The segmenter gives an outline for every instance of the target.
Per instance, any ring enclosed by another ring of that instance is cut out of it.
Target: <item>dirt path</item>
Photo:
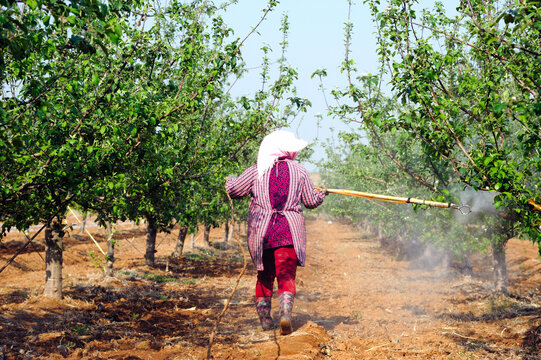
[[[275,338],[275,334],[263,335],[259,332],[258,343],[251,341],[256,335],[244,333],[239,342],[244,345],[243,358],[312,358],[331,347],[331,358],[336,359],[463,359],[477,358],[488,359],[536,359],[540,357],[541,319],[531,320],[541,315],[539,290],[541,265],[536,255],[536,248],[527,242],[513,241],[509,246],[510,264],[510,277],[515,288],[510,289],[515,295],[522,294],[518,299],[491,295],[489,281],[454,275],[444,266],[423,267],[428,261],[412,263],[394,261],[385,249],[380,249],[377,239],[363,236],[348,226],[338,223],[319,222],[309,222],[308,235],[310,241],[307,264],[298,274],[298,294],[295,306],[295,325],[297,330],[292,336]],[[474,271],[485,276],[489,266],[486,261],[477,261]],[[535,329],[537,337],[527,336]],[[528,283],[517,281],[522,276]]]
[[[215,359],[519,359],[527,360],[541,359],[541,267],[534,245],[513,239],[508,247],[508,258],[511,296],[500,297],[492,295],[487,277],[490,273],[490,264],[484,256],[474,260],[474,277],[462,277],[437,264],[426,267],[431,257],[415,263],[394,260],[385,249],[380,249],[378,240],[364,235],[348,225],[311,219],[307,224],[309,244],[307,266],[298,270],[296,298],[293,317],[294,333],[283,338],[274,332],[263,332],[257,323],[253,302],[254,270],[250,267],[219,330],[212,353]],[[209,334],[241,267],[237,251],[211,248],[190,252],[188,244],[183,258],[166,266],[165,258],[172,250],[176,233],[158,236],[158,268],[147,268],[136,248],[144,249],[144,229],[123,225],[115,237],[120,240],[115,266],[118,270],[115,279],[104,280],[89,252],[97,252],[85,237],[66,239],[64,279],[65,300],[58,302],[39,298],[43,283],[43,260],[31,249],[19,258],[16,264],[0,275],[0,359],[205,359]],[[11,234],[0,249],[0,262],[5,261],[21,244],[21,235]],[[220,248],[222,233],[215,229],[210,240]],[[273,311],[276,316],[276,297]]]

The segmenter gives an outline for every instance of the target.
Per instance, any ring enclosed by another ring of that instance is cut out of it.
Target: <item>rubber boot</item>
[[[260,323],[264,331],[272,330],[274,327],[271,315],[271,297],[256,297],[256,308]]]
[[[279,295],[280,313],[280,335],[287,335],[292,332],[291,317],[295,295],[290,292],[285,291]]]

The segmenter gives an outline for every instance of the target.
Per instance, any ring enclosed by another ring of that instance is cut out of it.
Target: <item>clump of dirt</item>
[[[510,295],[494,295],[489,278],[491,263],[487,256],[480,256],[472,260],[472,276],[463,276],[443,266],[432,266],[430,270],[396,259],[380,246],[379,240],[343,223],[312,219],[307,222],[308,241],[307,266],[298,270],[293,320],[294,332],[288,336],[280,336],[278,330],[264,332],[258,324],[254,301],[255,269],[250,265],[218,330],[211,352],[213,359],[460,359],[541,359],[541,266],[535,245],[515,238],[507,244]],[[39,238],[34,247],[29,247],[0,276],[0,359],[206,359],[209,336],[242,267],[242,259],[235,244],[223,242],[223,231],[217,229],[210,234],[213,247],[205,248],[199,236],[192,250],[189,243],[180,259],[169,260],[179,230],[159,235],[157,242],[157,267],[144,266],[145,231],[140,225],[123,224],[116,227],[115,277],[105,278],[102,270],[103,258],[87,235],[73,233],[64,240],[64,300],[57,301],[41,297],[44,279],[43,239]],[[0,244],[0,262],[5,262],[24,242],[23,234],[11,233]],[[90,225],[89,230],[104,249],[103,231]],[[273,302],[273,317],[278,318],[276,293]]]

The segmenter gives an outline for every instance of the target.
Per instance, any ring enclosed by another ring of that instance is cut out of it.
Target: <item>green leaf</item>
[[[26,4],[33,10],[35,10],[37,8],[38,4],[36,0],[26,0]]]
[[[502,205],[502,199],[500,195],[499,195],[494,198],[494,205],[496,209],[500,209]]]
[[[107,34],[107,35],[112,42],[116,44],[120,43],[119,42],[119,37],[115,32],[109,31]]]

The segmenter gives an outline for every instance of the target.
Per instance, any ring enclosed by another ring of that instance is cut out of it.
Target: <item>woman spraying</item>
[[[286,335],[292,333],[291,316],[296,289],[295,282],[297,265],[305,266],[306,235],[301,203],[311,209],[321,205],[327,192],[315,190],[306,170],[300,163],[293,161],[297,155],[307,144],[304,140],[298,139],[290,132],[278,130],[266,136],[260,146],[257,163],[246,170],[238,177],[227,179],[225,187],[231,198],[240,198],[250,194],[248,230],[248,247],[255,266],[258,272],[256,286],[256,308],[263,330],[270,330],[274,327],[271,315],[271,302],[274,280],[277,279],[280,311],[280,335]]]

